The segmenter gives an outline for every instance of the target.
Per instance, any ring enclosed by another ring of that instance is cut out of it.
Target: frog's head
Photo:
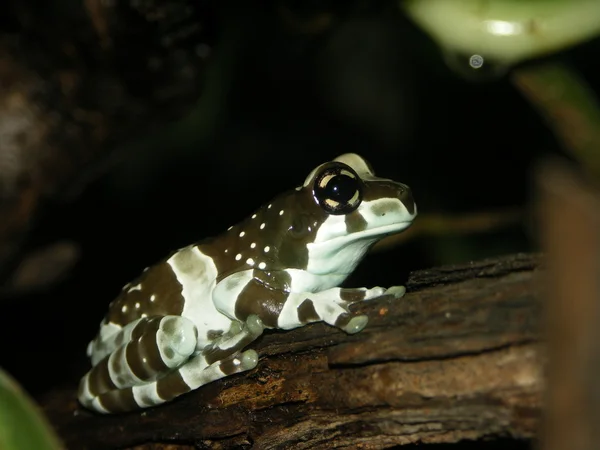
[[[400,232],[409,226],[416,216],[416,207],[409,186],[387,179],[376,177],[369,164],[357,154],[344,154],[329,162],[320,165],[310,172],[302,185],[279,196],[270,203],[259,209],[246,222],[231,230],[234,239],[240,240],[240,260],[248,256],[263,270],[294,268],[305,270],[316,275],[330,275],[339,280],[351,273],[369,248],[381,238]]]
[[[312,205],[306,209],[312,211],[311,215],[319,218],[315,232],[307,244],[308,252],[307,271],[317,274],[331,273],[348,274],[353,270],[368,249],[376,242],[382,238],[402,231],[411,225],[417,214],[417,209],[410,189],[407,185],[387,179],[377,177],[368,162],[357,154],[349,153],[340,156],[315,168],[306,178],[302,186],[297,189],[299,193],[303,193],[310,197]]]

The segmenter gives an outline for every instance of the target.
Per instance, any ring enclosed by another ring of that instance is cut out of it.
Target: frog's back
[[[187,301],[188,309],[193,298],[195,302],[209,300],[216,277],[214,265],[210,264],[211,260],[199,251],[199,245],[191,245],[174,252],[162,260],[146,269],[136,280],[124,286],[120,293],[110,305],[105,321],[119,326],[123,326],[137,319],[150,316],[185,315]]]

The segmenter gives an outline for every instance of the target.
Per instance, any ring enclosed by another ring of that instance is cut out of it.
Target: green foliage
[[[0,450],[60,450],[64,449],[43,415],[34,402],[8,374],[0,369]]]
[[[524,60],[550,54],[581,43],[600,35],[600,3],[596,0],[418,0],[401,0],[400,5],[413,20],[430,35],[445,52],[473,55],[479,55],[484,60],[489,60],[499,64],[511,66]]]

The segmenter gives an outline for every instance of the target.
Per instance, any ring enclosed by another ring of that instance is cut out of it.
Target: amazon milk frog
[[[280,195],[222,234],[179,249],[146,270],[134,281],[126,285],[109,307],[96,338],[89,343],[87,350],[93,368],[81,379],[78,397],[83,406],[101,413],[113,413],[145,408],[166,402],[218,379],[255,368],[258,361],[257,352],[246,347],[261,335],[265,328],[288,330],[321,320],[348,333],[360,332],[367,324],[367,316],[350,313],[349,305],[390,293],[398,297],[403,296],[404,288],[339,288],[371,246],[383,237],[400,232],[412,223],[417,213],[410,188],[403,184],[376,176],[368,163],[357,154],[344,154],[315,168],[300,186]]]

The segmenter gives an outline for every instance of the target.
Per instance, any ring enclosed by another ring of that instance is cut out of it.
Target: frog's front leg
[[[312,322],[323,321],[350,333],[360,332],[367,324],[367,316],[355,314],[349,310],[349,306],[360,301],[366,301],[389,293],[399,299],[406,290],[400,286],[387,289],[379,287],[350,289],[337,287],[314,292],[300,290],[294,291],[294,283],[290,275],[291,271],[269,272],[247,270],[237,273],[227,278],[217,286],[214,295],[215,304],[222,313],[232,318],[244,320],[251,315],[257,315],[268,328],[293,329]]]
[[[349,308],[352,304],[373,299],[388,294],[392,295],[396,298],[402,297],[405,292],[405,288],[401,286],[396,286],[388,289],[380,287],[368,288],[332,288],[317,293],[295,292],[290,293],[281,311],[278,322],[279,326],[284,329],[296,328],[305,324],[321,320],[350,334],[358,333],[364,329],[369,317],[352,312]]]

